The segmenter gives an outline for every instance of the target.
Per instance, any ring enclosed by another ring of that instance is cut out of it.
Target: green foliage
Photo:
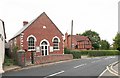
[[[13,65],[13,60],[11,59],[7,56],[5,56],[4,65],[7,66]]]
[[[69,51],[71,52],[69,53],[73,55],[73,59],[77,59],[81,58],[81,52],[77,51]]]
[[[92,50],[88,52],[88,56],[92,57],[101,56],[107,56],[120,55],[120,52],[116,50]]]
[[[64,54],[70,54],[70,50],[66,48],[64,48]]]
[[[117,33],[117,34],[113,40],[114,41],[113,45],[114,49],[116,49],[120,51],[120,33]]]
[[[17,52],[19,48],[17,47],[19,46],[14,46],[13,49],[13,53],[14,59],[13,60],[14,62],[12,63],[17,64]]]
[[[110,45],[109,42],[105,40],[101,40],[100,43],[100,50],[109,50],[110,49]]]
[[[89,37],[90,41],[91,39],[92,45],[94,48],[94,49],[98,50],[99,48],[100,37],[98,33],[94,31],[88,30],[86,31],[81,35]]]
[[[111,56],[116,55],[120,55],[120,51],[116,50],[84,50],[80,51],[76,50],[78,51],[65,49],[64,53],[67,54],[72,54],[74,59],[81,58],[81,55],[86,55],[90,57],[104,56]]]
[[[18,50],[19,49],[18,46],[14,46],[13,48],[13,52],[16,53]]]
[[[79,51],[70,50],[65,48],[64,50],[64,54],[72,54],[73,55],[73,59],[77,59],[81,58],[81,52]]]
[[[80,53],[81,51],[81,55],[88,55],[89,51],[90,50],[81,50]]]

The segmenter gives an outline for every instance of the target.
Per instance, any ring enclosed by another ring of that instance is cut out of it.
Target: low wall
[[[60,61],[66,60],[70,60],[73,59],[73,55],[71,54],[58,54],[43,56],[35,56],[35,53],[33,53],[33,57],[26,58],[26,52],[22,51],[19,51],[17,54],[18,58],[17,56],[18,64],[18,65],[22,66],[22,67],[35,64],[39,64],[48,63]]]
[[[70,60],[74,58],[73,57],[72,54],[56,54],[58,55],[54,54],[56,55],[51,55],[43,56],[35,57],[34,60],[34,64],[40,64],[54,62],[66,60]]]

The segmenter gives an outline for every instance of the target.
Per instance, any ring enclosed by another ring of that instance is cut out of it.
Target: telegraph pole
[[[72,42],[73,30],[73,19],[71,22],[71,51],[72,49]]]

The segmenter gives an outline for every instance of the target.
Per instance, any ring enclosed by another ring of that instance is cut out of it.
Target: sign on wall
[[[36,52],[40,52],[40,47],[38,45],[36,48]]]
[[[50,52],[53,52],[53,46],[50,46]]]

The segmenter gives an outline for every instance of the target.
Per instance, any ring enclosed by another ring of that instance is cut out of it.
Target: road
[[[75,60],[61,63],[53,64],[54,65],[43,66],[31,68],[18,71],[7,72],[2,75],[4,76],[41,76],[45,78],[47,78],[55,76],[61,76],[59,77],[68,76],[99,76],[106,68],[106,66],[116,61],[118,61],[118,56],[110,56],[106,57],[102,57],[88,58]]]

